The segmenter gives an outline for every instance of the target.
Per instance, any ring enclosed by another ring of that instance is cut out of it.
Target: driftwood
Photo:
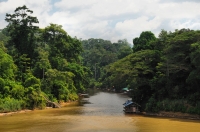
[[[42,95],[43,98],[47,101],[46,104],[47,107],[57,108],[61,108],[61,105],[59,103],[50,101],[48,98]]]

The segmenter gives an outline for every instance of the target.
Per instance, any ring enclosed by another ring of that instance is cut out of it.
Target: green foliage
[[[158,102],[153,98],[151,97],[146,105],[146,109],[144,110],[152,112],[167,111],[178,112],[194,114],[200,114],[199,107],[200,109],[200,106],[199,101],[195,106],[191,106],[187,101],[187,100],[180,99],[178,100],[174,100],[166,99],[162,101],[158,101]]]
[[[5,53],[7,51],[6,47],[5,47],[3,42],[0,40],[0,49],[2,49]]]
[[[58,100],[62,100],[67,101],[72,99],[69,96],[69,95],[77,92],[77,90],[74,84],[73,77],[74,79],[74,74],[71,72],[64,72],[58,71],[55,69],[50,69],[52,70],[48,70],[46,74],[46,85],[43,85],[42,90],[44,91],[48,91],[50,95],[51,94],[54,95]]]
[[[190,47],[191,53],[189,54],[191,62],[191,66],[192,68],[190,73],[187,79],[186,78],[186,82],[191,86],[187,89],[191,92],[189,93],[200,93],[200,88],[199,90],[200,83],[199,85],[200,79],[200,74],[199,76],[200,71],[199,58],[200,60],[199,56],[200,58],[200,42],[195,43],[191,44],[191,49]],[[200,98],[196,98],[199,100]]]
[[[15,46],[15,47],[20,55],[27,54],[29,59],[30,58],[33,59],[34,57],[34,50],[36,46],[35,43],[35,39],[36,41],[34,34],[37,31],[38,27],[33,25],[39,23],[38,19],[37,18],[30,15],[31,14],[34,12],[30,10],[24,5],[24,6],[16,8],[16,9],[14,12],[14,14],[6,14],[6,18],[5,19],[9,24],[7,27],[10,37],[9,45],[11,46]]]
[[[35,51],[37,55],[37,57],[34,61],[35,64],[34,65],[33,70],[32,68],[33,73],[37,78],[44,79],[45,77],[45,72],[49,69],[51,69],[51,65],[49,59],[49,53],[50,49],[48,45],[46,44],[44,44],[41,42],[45,41],[40,37],[39,37],[40,38],[39,40],[41,43],[39,43],[37,49],[36,47]],[[41,39],[43,40],[40,40]]]
[[[24,85],[26,87],[34,87],[35,89],[38,88],[33,86],[38,86],[36,85],[40,86],[41,84],[40,85],[40,80],[33,76],[30,76],[25,80]],[[40,87],[39,86],[39,88],[40,88]]]
[[[100,87],[104,88],[110,86],[106,83],[108,83],[107,78],[106,72],[104,69],[107,65],[113,63],[118,60],[125,57],[132,53],[132,50],[129,43],[128,43],[126,39],[122,40],[120,40],[116,43],[113,43],[113,45],[110,41],[101,39],[96,39],[90,38],[92,39],[84,40],[82,42],[84,51],[82,54],[83,60],[82,62],[84,66],[89,67],[90,70],[92,75],[90,75],[89,79],[90,77],[89,87]]]
[[[142,50],[149,49],[153,49],[152,44],[151,46],[151,42],[156,40],[156,38],[154,34],[150,31],[146,31],[141,33],[139,38],[134,38],[133,41],[134,46],[133,47],[133,51],[136,52]]]
[[[2,29],[4,30],[0,31],[0,47],[4,46],[2,44],[3,42],[6,46],[9,40],[9,37],[8,37],[6,29]],[[5,50],[4,49],[4,51],[5,51]]]
[[[11,56],[6,53],[0,48],[0,68],[1,66],[0,71],[0,77],[5,79],[9,79],[13,80],[14,78],[14,72],[16,71],[16,67]]]
[[[14,99],[15,98],[6,98],[4,99],[0,99],[0,112],[6,112],[17,111],[21,110],[22,101]]]
[[[13,84],[12,88],[10,92],[11,97],[15,98],[16,99],[22,100],[24,96],[25,92],[25,90],[23,86],[18,84]]]
[[[151,97],[148,101],[148,103],[146,103],[145,111],[150,112],[148,111],[153,112],[158,112],[158,109],[156,107],[156,104],[157,106],[155,98]]]
[[[137,101],[141,101],[141,98],[139,97],[148,97],[151,92],[150,83],[149,83],[152,78],[153,78],[155,70],[156,70],[155,67],[160,57],[159,53],[157,51],[149,50],[142,50],[128,56],[112,64],[108,67],[106,68],[107,74],[107,84],[110,84],[109,88],[110,87],[115,86],[116,89],[119,90],[124,87],[128,86],[135,91],[133,97],[134,95],[136,99],[137,97]],[[142,92],[138,92],[136,91],[141,90],[142,88],[145,93],[146,91],[146,94]]]
[[[55,24],[51,24],[47,27],[43,29],[39,29],[35,25],[39,23],[37,18],[32,16],[33,11],[29,10],[25,5],[16,9],[13,14],[7,14],[5,19],[8,23],[8,26],[4,29],[0,31],[0,98],[2,99],[0,105],[1,111],[9,111],[18,110],[18,106],[12,106],[15,101],[20,107],[20,109],[28,108],[32,109],[39,108],[44,108],[46,104],[46,101],[43,95],[44,91],[46,96],[53,101],[61,101],[76,100],[78,97],[76,92],[81,92],[85,90],[85,88],[88,83],[89,70],[85,67],[80,65],[80,53],[83,51],[81,43],[77,38],[73,38],[67,34],[67,32],[62,29],[62,26]],[[2,106],[2,100],[6,104]],[[19,101],[20,103],[16,102]]]
[[[154,112],[162,111],[168,111],[193,113],[199,114],[199,106],[198,102],[200,101],[200,92],[199,85],[200,87],[199,66],[199,55],[200,51],[199,49],[200,45],[199,41],[200,31],[195,31],[187,29],[181,29],[174,32],[169,32],[162,30],[157,39],[151,32],[142,32],[139,38],[133,39],[134,45],[133,49],[134,53],[116,62],[111,64],[105,68],[107,78],[104,83],[119,89],[128,86],[132,91],[131,95],[133,100],[141,105],[143,110]]]
[[[85,91],[85,87],[84,87],[87,83],[87,76],[85,76],[85,74],[87,71],[85,68],[85,67],[78,65],[80,64],[73,63],[69,63],[67,69],[67,70],[71,72],[75,75],[73,79],[74,80],[74,84],[79,94],[80,93],[84,91]]]
[[[81,43],[77,38],[73,38],[68,35],[67,36],[67,32],[63,30],[61,25],[54,24],[50,24],[50,26],[46,27],[43,32],[43,37],[45,42],[46,41],[49,45],[51,49],[49,59],[53,68],[58,68],[56,69],[62,70],[63,67],[61,66],[63,62],[62,58],[63,59],[67,59],[70,62],[75,62],[79,61],[79,56],[82,51],[82,47]]]
[[[0,78],[0,86],[1,90],[5,85],[5,82],[3,78]]]
[[[25,93],[26,97],[24,98],[26,103],[26,106],[25,107],[30,109],[41,108],[41,109],[44,108],[46,100],[44,100],[42,96],[39,95],[42,93],[38,93],[40,92],[32,87],[29,87],[25,89]]]
[[[112,44],[110,41],[101,39],[91,39],[81,41],[75,37],[73,38],[63,29],[61,25],[51,24],[43,29],[39,29],[35,25],[39,23],[37,18],[30,15],[34,12],[30,10],[25,6],[16,8],[14,14],[6,14],[6,19],[8,26],[4,29],[0,31],[0,111],[5,112],[14,111],[26,108],[32,109],[45,107],[45,101],[44,96],[55,101],[64,101],[75,100],[78,98],[77,93],[85,91],[86,87],[93,87],[114,88],[119,91],[125,87],[129,87],[132,91],[131,96],[133,100],[141,105],[143,110],[155,112],[163,110],[165,111],[184,112],[196,114],[200,114],[200,62],[200,40],[199,42],[200,31],[196,31],[188,29],[175,30],[175,32],[169,32],[162,30],[157,39],[151,31],[145,31],[141,33],[139,37],[133,39],[133,47],[132,50],[126,39],[117,42]]]

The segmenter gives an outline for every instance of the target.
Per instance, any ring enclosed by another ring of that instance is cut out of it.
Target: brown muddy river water
[[[0,132],[200,132],[200,121],[169,118],[162,118],[148,117],[140,115],[128,114],[128,115],[123,113],[123,104],[128,98],[127,96],[119,94],[113,93],[99,92],[89,97],[89,101],[90,103],[79,106],[75,103],[65,107],[57,109],[53,109],[39,110],[29,112],[10,115],[4,116],[0,116]]]

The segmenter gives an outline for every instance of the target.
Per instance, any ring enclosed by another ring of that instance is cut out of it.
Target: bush
[[[37,77],[32,76],[28,78],[27,78],[24,83],[24,86],[27,87],[32,87],[37,84],[37,87],[41,88],[40,87],[41,84],[40,79],[35,78]]]
[[[38,93],[38,91],[32,87],[28,87],[27,89],[26,87],[26,97],[24,98],[26,103],[26,107],[30,109],[40,108],[41,109],[45,107],[45,105],[46,99],[45,101],[41,95],[41,93]]]
[[[158,110],[156,105],[156,101],[152,96],[148,101],[148,103],[146,105],[145,110],[151,112],[158,112]]]
[[[164,99],[166,100],[156,102],[156,100],[152,97],[148,100],[148,104],[147,102],[145,110],[149,112],[156,112],[163,111],[180,112],[185,113],[196,114],[200,115],[200,102],[197,102],[195,106],[190,105],[186,100],[181,100],[183,99],[178,100],[174,100]]]
[[[6,99],[1,99],[0,104],[0,112],[6,112],[17,111],[21,110],[21,108],[22,102],[19,100],[17,100],[13,98],[4,98]]]

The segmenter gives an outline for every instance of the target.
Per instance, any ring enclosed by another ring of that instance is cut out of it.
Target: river
[[[114,93],[98,92],[89,97],[89,103],[80,106],[76,103],[72,103],[65,107],[53,109],[37,110],[29,112],[15,114],[4,116],[0,116],[0,132],[200,132],[200,121],[171,118],[163,118],[149,117],[140,115],[130,114],[123,114],[123,103],[129,98],[125,95]]]

